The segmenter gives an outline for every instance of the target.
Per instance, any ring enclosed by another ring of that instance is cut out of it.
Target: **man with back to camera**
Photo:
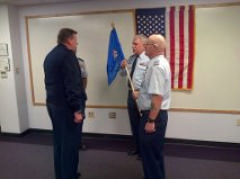
[[[59,31],[58,38],[58,45],[49,52],[44,61],[45,82],[46,94],[46,101],[48,113],[51,119],[53,127],[54,147],[54,161],[55,175],[56,179],[76,179],[80,176],[77,173],[79,154],[78,149],[81,123],[84,118],[84,105],[86,97],[80,77],[81,73],[75,53],[77,46],[77,32],[72,29],[64,28]]]
[[[138,97],[138,102],[139,106],[142,112],[142,117],[140,121],[140,146],[145,179],[165,179],[165,174],[163,153],[164,141],[168,118],[167,110],[169,109],[170,105],[171,78],[171,75],[169,63],[164,55],[166,44],[164,37],[161,35],[151,35],[145,45],[146,54],[150,59],[143,83],[142,87],[140,89],[139,94],[134,97]]]
[[[122,70],[121,74],[122,76],[126,76],[127,74],[125,68],[126,66],[128,70],[129,71],[132,82],[134,89],[134,91],[138,91],[140,88],[144,78],[144,75],[146,71],[148,62],[149,62],[149,58],[145,55],[144,46],[144,45],[147,40],[147,38],[143,35],[136,35],[133,39],[132,43],[132,47],[133,55],[127,60],[123,59],[121,66],[123,70]],[[140,156],[141,157],[139,146],[139,128],[140,116],[140,112],[137,105],[135,100],[132,95],[133,92],[131,88],[129,81],[128,83],[128,97],[127,101],[128,113],[129,116],[131,129],[133,138],[134,148],[129,150],[128,155],[133,155],[137,154],[139,159]]]

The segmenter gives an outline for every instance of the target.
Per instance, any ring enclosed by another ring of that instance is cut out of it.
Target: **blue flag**
[[[111,85],[112,82],[115,78],[117,74],[120,69],[120,66],[123,59],[125,58],[119,41],[116,30],[114,27],[111,31],[110,36],[109,43],[108,54],[107,69],[108,81],[108,85]]]

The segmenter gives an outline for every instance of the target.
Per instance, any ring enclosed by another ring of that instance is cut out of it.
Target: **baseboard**
[[[214,147],[218,147],[235,148],[240,148],[240,143],[223,142],[209,141],[194,140],[184,139],[168,138],[166,138],[166,143],[169,144],[178,144],[185,145],[183,144],[190,145],[205,146]]]
[[[0,136],[4,136],[15,137],[21,137],[25,135],[26,135],[26,131],[25,131],[21,133],[14,133],[4,132],[0,132]]]
[[[221,142],[209,141],[194,140],[184,139],[170,138],[166,138],[166,144],[172,144],[191,145],[196,145],[206,147],[206,146],[213,147],[217,147],[236,148],[240,148],[240,143]],[[93,138],[111,140],[131,140],[131,136],[130,135],[112,134],[92,133],[83,133],[83,137],[86,138]],[[48,134],[52,135],[52,130],[44,129],[37,129],[31,128],[33,129],[29,129],[20,134],[14,133],[0,133],[0,136],[5,136],[22,137],[29,134],[33,133],[44,134]]]
[[[22,137],[29,134],[33,133],[46,134],[52,134],[52,130],[38,129],[28,129],[23,132],[21,133],[14,133],[4,132],[0,132],[0,136],[4,136],[15,137]]]
[[[99,138],[103,139],[116,140],[130,140],[131,138],[131,136],[129,135],[114,134],[110,134],[96,133],[85,133],[87,132],[83,133],[83,137],[90,138]],[[53,132],[52,130],[48,130],[44,129],[45,130],[39,129],[28,129],[28,130],[24,132],[28,134],[31,133],[48,134],[52,134]]]
[[[46,134],[53,134],[53,130],[47,129],[40,129],[32,128],[27,130],[24,132],[29,134],[32,133]]]

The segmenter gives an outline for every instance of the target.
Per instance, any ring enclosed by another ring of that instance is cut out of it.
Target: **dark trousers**
[[[141,150],[143,167],[145,178],[146,179],[165,179],[164,159],[163,157],[164,141],[168,117],[167,111],[160,111],[160,112],[156,120],[155,127],[156,125],[156,132],[149,134],[145,132],[144,128],[148,118],[149,112],[150,111],[146,111],[142,113],[142,117],[140,121],[140,146]]]
[[[79,159],[79,154],[78,149],[80,132],[79,127],[80,129],[81,124],[78,124],[74,123],[74,117],[73,113],[68,107],[64,106],[58,106],[50,104],[47,104],[47,106],[48,112],[52,122],[53,127],[54,147],[54,163],[55,173],[56,179],[77,179],[77,171]]]
[[[78,144],[80,148],[81,148],[83,144],[82,139],[82,131],[84,120],[78,125],[80,125],[79,128],[80,131],[79,142]]]
[[[139,129],[140,119],[140,115],[139,111],[137,107],[136,101],[132,98],[132,92],[133,91],[129,90],[128,95],[128,101],[127,105],[128,109],[128,112],[130,123],[133,139],[134,144],[136,148],[136,151],[139,152]]]
[[[79,139],[79,147],[81,148],[83,144],[82,139],[82,132],[84,120],[83,119],[82,121],[79,125],[80,134]],[[84,110],[86,106],[86,103],[84,103]],[[84,112],[84,118],[85,120],[85,110]]]

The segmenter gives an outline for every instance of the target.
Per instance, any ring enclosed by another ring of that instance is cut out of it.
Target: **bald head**
[[[154,45],[155,43],[155,49],[158,51],[162,51],[163,53],[166,47],[166,44],[165,39],[162,35],[158,34],[153,34],[155,35],[151,35],[149,38],[149,41],[153,43]]]
[[[147,55],[151,58],[155,57],[155,56],[164,54],[166,47],[166,43],[165,39],[162,35],[158,34],[154,34],[154,35],[149,36],[146,47],[146,51]]]

